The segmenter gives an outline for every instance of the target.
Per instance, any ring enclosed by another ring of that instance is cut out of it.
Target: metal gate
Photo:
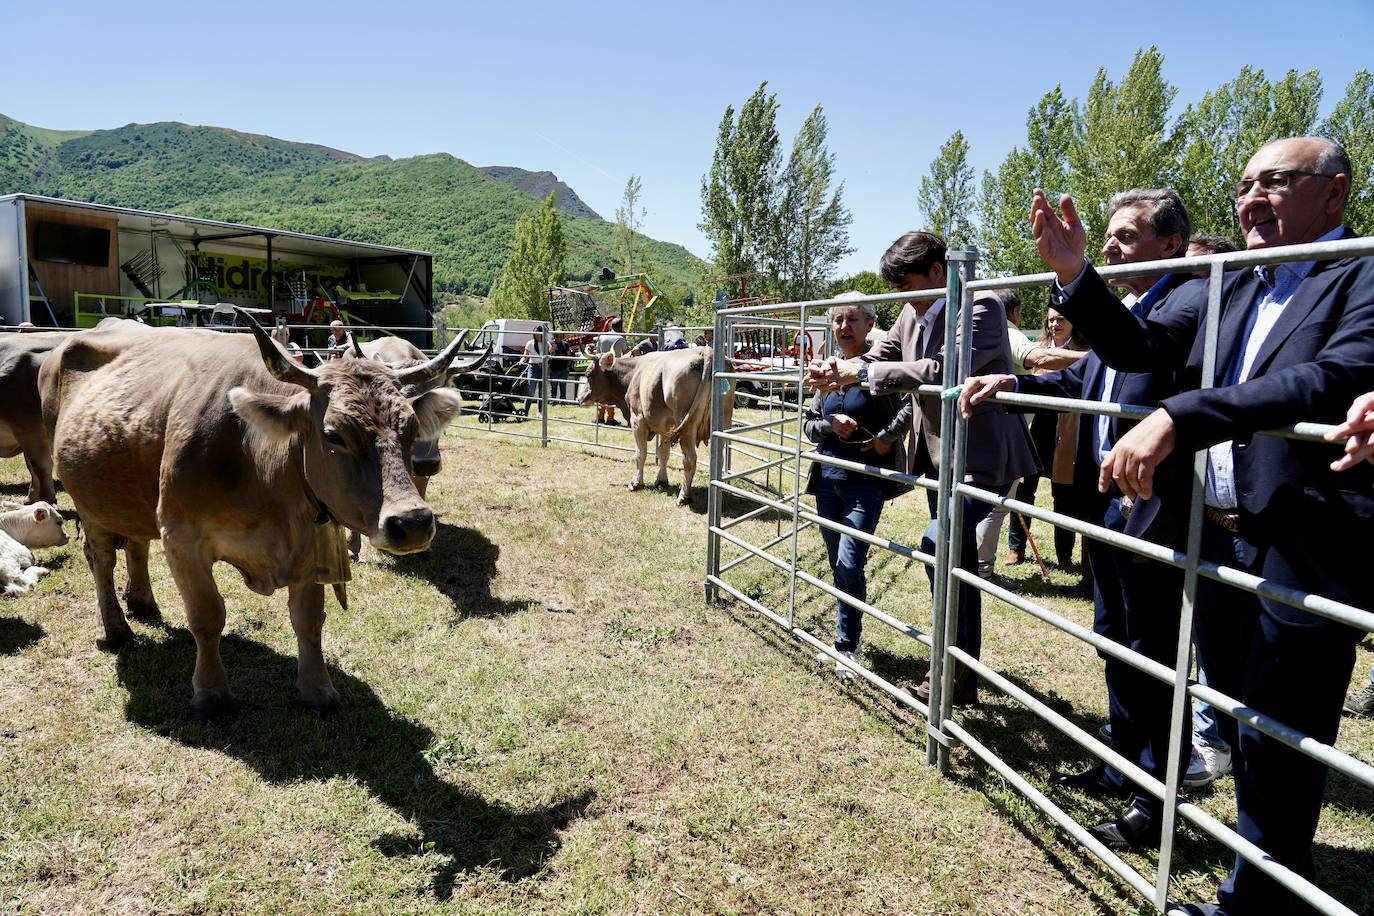
[[[945,340],[960,342],[944,362],[943,386],[921,386],[918,396],[941,398],[941,475],[933,480],[823,456],[803,444],[803,370],[773,374],[771,381],[793,384],[792,415],[732,429],[721,428],[722,404],[730,383],[748,377],[728,365],[737,325],[771,320],[795,329],[806,328],[834,302],[825,300],[719,310],[716,317],[705,593],[709,603],[729,596],[927,718],[927,762],[948,774],[950,748],[961,743],[1162,912],[1166,909],[1179,816],[1240,855],[1323,913],[1349,914],[1353,912],[1313,883],[1273,860],[1222,822],[1179,795],[1186,700],[1189,695],[1365,785],[1374,788],[1374,768],[1192,679],[1192,623],[1199,576],[1251,592],[1366,631],[1374,631],[1374,613],[1200,559],[1207,450],[1195,454],[1186,551],[1176,551],[965,484],[966,423],[954,405],[971,363],[971,307],[976,291],[1048,285],[1053,273],[975,280],[976,251],[971,248],[948,252],[948,289],[864,297],[844,304],[947,298]],[[954,508],[964,496],[1010,509],[1184,571],[1182,619],[1172,668],[1103,637],[1040,604],[959,568],[951,545],[961,543],[962,512]],[[1170,757],[1163,783],[994,669],[953,645],[959,584],[969,585],[1173,687]],[[1151,877],[1137,872],[951,716],[952,660],[965,666],[1164,803],[1164,822],[1157,868]],[[803,462],[817,462],[938,491],[938,529],[935,555],[822,518],[801,499]],[[797,566],[801,533],[817,525],[935,568],[932,620],[915,624],[850,596]],[[886,678],[838,654],[829,643],[796,624],[797,587],[817,589],[929,648],[931,688],[929,707]],[[1102,277],[1207,270],[1209,287],[1203,379],[1214,378],[1223,271],[1228,268],[1374,254],[1374,239],[1349,240],[1101,268]],[[754,559],[783,570],[788,582],[786,607],[769,607],[731,583],[728,573]],[[1151,413],[1150,407],[1003,393],[1000,401],[1058,411],[1135,418]],[[735,531],[741,522],[771,510],[785,520],[774,539],[752,544]],[[1263,434],[1319,441],[1330,426],[1301,423]],[[721,505],[726,494],[756,504],[758,509],[725,519]],[[742,447],[776,457],[734,471],[735,455]],[[758,474],[777,472],[788,477],[789,486],[748,486]]]

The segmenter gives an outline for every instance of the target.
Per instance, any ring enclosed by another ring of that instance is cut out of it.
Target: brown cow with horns
[[[316,582],[316,524],[331,519],[366,534],[375,547],[397,555],[425,550],[436,531],[433,513],[417,492],[409,468],[414,441],[437,438],[461,406],[457,392],[439,389],[407,400],[401,390],[443,372],[455,356],[455,345],[421,366],[395,372],[372,360],[344,359],[312,370],[298,364],[242,310],[253,337],[196,330],[105,327],[75,335],[45,361],[39,379],[45,428],[53,442],[56,473],[78,509],[85,531],[84,551],[95,580],[105,648],[117,649],[133,635],[113,590],[115,549],[125,547],[129,582],[125,595],[132,617],[158,615],[148,576],[148,542],[160,537],[197,646],[191,710],[200,719],[231,709],[232,698],[218,648],[227,613],[211,571],[216,560],[235,566],[250,589],[265,596],[286,585],[291,621],[298,643],[298,690],[305,705],[324,712],[339,701],[323,657],[324,588]]]

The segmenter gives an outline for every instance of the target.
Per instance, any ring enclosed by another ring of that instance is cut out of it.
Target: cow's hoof
[[[631,492],[637,491],[642,488],[642,483],[633,483],[633,482],[628,485],[627,489]]]
[[[690,496],[679,496],[677,500],[677,506],[690,506],[692,501]]]
[[[131,597],[126,597],[127,610],[126,614],[128,618],[143,622],[156,622],[162,619],[161,611],[154,598],[146,601]]]
[[[206,722],[229,715],[236,711],[238,705],[227,688],[213,689],[199,689],[195,690],[191,704],[192,717],[195,722]]]
[[[666,479],[661,480],[656,480],[653,485],[655,489],[670,489],[671,487],[670,482]]]
[[[122,630],[115,629],[96,639],[96,646],[100,651],[116,653],[129,644],[134,636],[131,629],[126,628]]]
[[[322,688],[303,688],[299,690],[299,697],[302,704],[307,709],[322,718],[330,717],[340,710],[340,699],[337,691],[332,685]]]

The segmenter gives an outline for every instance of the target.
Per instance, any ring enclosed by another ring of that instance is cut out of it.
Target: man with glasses
[[[1214,378],[1203,378],[1208,284],[1180,291],[1168,311],[1143,319],[1122,310],[1078,309],[1067,299],[1062,306],[1106,363],[1125,371],[1178,368],[1184,388],[1118,440],[1102,464],[1099,487],[1117,486],[1126,497],[1151,497],[1156,469],[1171,453],[1207,450],[1203,558],[1282,585],[1359,606],[1368,604],[1368,546],[1374,539],[1374,469],[1361,466],[1337,478],[1329,446],[1257,433],[1301,421],[1340,422],[1345,404],[1374,385],[1374,258],[1290,261],[1228,272],[1223,279]],[[1327,745],[1335,741],[1359,632],[1311,612],[1199,578],[1194,624],[1212,688]],[[1303,137],[1270,142],[1252,157],[1235,189],[1237,216],[1249,250],[1350,238],[1343,222],[1352,168],[1343,147],[1325,138]],[[1328,767],[1249,725],[1223,715],[1222,732],[1234,750],[1238,832],[1283,865],[1310,879],[1314,876],[1312,849]],[[1082,259],[1084,231],[1071,198],[1061,199],[1062,219],[1037,189],[1030,218],[1039,253],[1063,284],[1102,282]],[[1310,912],[1308,907],[1240,855],[1214,903],[1188,905],[1191,913],[1264,914]]]
[[[1172,664],[1177,648],[1182,588],[1182,573],[1094,539],[1083,539],[1094,582],[1094,632],[1160,663]],[[1175,548],[1184,546],[1178,512],[1187,505],[1185,482],[1174,466],[1156,477],[1156,496],[1133,503],[1114,489],[1098,494],[1099,467],[1115,441],[1134,425],[1131,421],[1084,414],[1078,424],[1073,485],[1082,492],[1086,519],[1106,528]],[[1119,372],[1093,352],[1071,369],[1038,376],[987,375],[968,379],[959,405],[966,413],[998,390],[1136,405],[1152,405],[1180,390],[1175,371]],[[1161,782],[1165,780],[1171,729],[1171,691],[1168,685],[1104,653],[1112,748]],[[1135,189],[1115,194],[1109,202],[1102,256],[1109,265],[1156,261],[1185,255],[1192,229],[1183,201],[1173,189]],[[1135,786],[1114,766],[1099,764],[1083,772],[1059,777],[1060,784],[1097,796],[1135,799],[1118,818],[1095,826],[1091,831],[1110,848],[1120,851],[1158,845],[1162,818],[1162,800]],[[1074,297],[1073,309],[1113,310],[1141,317],[1154,316],[1169,308],[1174,294],[1197,279],[1188,273],[1150,274],[1112,280],[1131,294],[1130,303],[1119,302],[1094,272],[1095,284],[1081,278],[1051,292],[1051,307],[1064,311],[1063,300]]]

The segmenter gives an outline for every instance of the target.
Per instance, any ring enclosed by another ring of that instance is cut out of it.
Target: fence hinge
[[[935,727],[934,724],[928,722],[926,726],[927,735],[932,738],[938,743],[947,749],[951,749],[960,745],[960,743],[957,738],[947,734]]]

